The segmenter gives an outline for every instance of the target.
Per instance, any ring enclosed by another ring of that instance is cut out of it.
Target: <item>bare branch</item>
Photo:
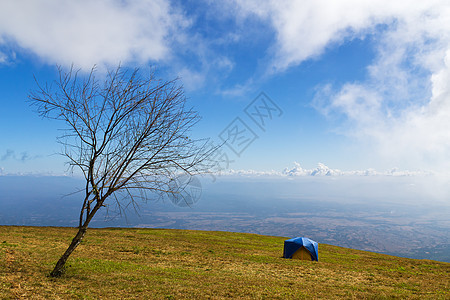
[[[65,72],[59,67],[59,79],[51,84],[40,85],[29,97],[38,114],[43,117],[64,121],[66,126],[58,141],[64,145],[64,153],[70,167],[79,169],[85,178],[84,199],[80,211],[79,232],[70,247],[76,247],[83,236],[92,218],[111,196],[120,212],[131,205],[137,210],[137,200],[146,200],[164,195],[177,193],[170,184],[173,174],[184,172],[192,175],[207,171],[203,163],[212,152],[207,150],[205,141],[189,139],[189,132],[199,119],[197,113],[185,107],[186,101],[183,90],[177,80],[165,81],[156,79],[153,71],[146,76],[138,69],[130,70],[120,67],[108,72],[102,81],[97,78],[95,65],[89,74],[84,75],[72,68]],[[52,274],[59,274],[62,265],[73,250],[69,248],[67,257],[62,257]]]

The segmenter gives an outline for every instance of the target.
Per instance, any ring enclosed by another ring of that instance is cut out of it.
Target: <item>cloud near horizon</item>
[[[19,154],[15,153],[17,152],[11,149],[7,149],[4,154],[0,156],[0,161],[14,160],[16,161],[25,162],[27,161],[36,159],[42,157],[39,155],[30,156],[28,152],[26,151],[22,152]]]
[[[387,176],[389,177],[422,176],[439,175],[432,172],[420,170],[415,171],[407,170],[401,170],[398,168],[394,168],[384,171],[378,171],[374,169],[360,170],[351,170],[345,171],[337,169],[333,169],[322,163],[318,163],[316,168],[308,169],[303,168],[300,163],[294,162],[292,167],[287,167],[280,171],[273,170],[271,171],[239,170],[231,169],[215,174],[219,176],[223,175],[226,176],[270,176],[293,177],[317,177],[356,176],[361,177],[374,176],[383,177]],[[443,174],[439,174],[441,177]]]

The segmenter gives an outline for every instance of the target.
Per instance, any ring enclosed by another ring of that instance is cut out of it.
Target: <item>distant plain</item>
[[[369,190],[371,186],[380,189],[374,179],[366,178],[363,185],[353,187],[352,183],[335,178],[303,178],[296,180],[277,179],[219,178],[214,183],[208,178],[202,178],[202,197],[191,207],[180,207],[173,205],[169,198],[140,204],[136,211],[130,206],[122,215],[118,214],[113,204],[93,219],[92,227],[132,227],[213,230],[254,233],[268,235],[288,237],[303,236],[309,237],[321,243],[406,257],[429,259],[450,262],[450,207],[444,203],[428,201],[413,192],[395,191],[398,186],[412,186],[408,178],[399,178],[396,185],[384,188],[399,195],[394,199],[387,196],[388,192],[381,191],[375,192]],[[0,176],[0,225],[53,226],[77,226],[81,194],[66,195],[83,186],[82,181],[66,177]],[[366,197],[359,197],[367,190]],[[324,186],[330,190],[324,192]],[[354,190],[358,188],[364,192]]]

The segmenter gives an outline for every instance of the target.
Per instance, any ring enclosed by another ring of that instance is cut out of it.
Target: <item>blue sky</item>
[[[55,139],[64,124],[39,118],[26,103],[28,93],[36,87],[33,76],[43,83],[56,79],[56,64],[67,67],[72,64],[87,71],[96,63],[100,71],[116,66],[119,62],[128,67],[156,66],[161,77],[168,79],[180,76],[190,102],[203,118],[192,134],[220,142],[220,136],[237,117],[258,137],[238,155],[227,149],[232,162],[226,169],[282,172],[287,168],[297,174],[310,174],[317,168],[329,168],[350,174],[370,169],[382,173],[397,168],[398,172],[448,172],[450,158],[450,4],[446,1],[411,1],[406,6],[404,1],[363,1],[359,0],[321,1],[232,1],[123,1],[109,0],[87,1],[14,0],[0,3],[0,174],[65,174],[64,158],[54,154],[61,150]],[[261,129],[245,112],[263,91],[280,110]]]

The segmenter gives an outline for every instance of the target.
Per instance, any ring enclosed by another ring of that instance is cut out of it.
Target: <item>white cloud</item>
[[[302,168],[300,164],[294,161],[294,167],[286,168],[279,174],[282,175],[294,177],[303,176],[420,176],[431,175],[432,173],[424,171],[418,171],[400,170],[396,168],[384,171],[377,171],[373,169],[361,170],[356,170],[344,171],[337,169],[332,169],[322,163],[318,163],[317,167],[313,169],[306,169]]]
[[[90,68],[93,64],[106,65],[135,61],[142,63],[167,59],[171,54],[171,44],[189,23],[183,15],[179,13],[165,0],[144,0],[130,1],[108,0],[81,0],[77,1],[65,0],[56,1],[50,0],[16,0],[16,1],[0,1],[0,43],[12,43],[23,49],[30,51],[49,63],[56,63],[69,65],[73,63],[81,67]],[[4,60],[5,53],[0,56]]]
[[[269,171],[239,170],[231,169],[215,174],[221,176],[234,176],[257,177],[261,176],[294,177],[321,177],[325,176],[330,177],[337,177],[348,176],[352,177],[369,176],[385,177],[386,176],[402,177],[407,176],[416,176],[420,177],[434,175],[438,175],[443,178],[448,178],[448,174],[438,174],[428,171],[420,171],[402,170],[395,168],[384,171],[378,171],[374,169],[360,170],[354,170],[344,171],[337,169],[333,169],[322,163],[318,163],[316,168],[308,169],[303,168],[298,162],[294,162],[293,167],[287,167],[282,171],[277,171],[273,170]]]
[[[257,182],[263,183],[262,189],[251,188],[239,191],[239,193],[256,193],[261,190],[266,193],[272,190],[279,196],[293,199],[298,198],[305,198],[330,201],[336,201],[340,203],[347,203],[355,201],[361,203],[374,201],[379,204],[383,202],[403,204],[438,205],[449,206],[450,189],[449,185],[450,173],[441,173],[422,171],[401,170],[396,168],[383,171],[378,171],[373,169],[344,171],[330,168],[320,162],[317,167],[312,169],[303,168],[300,164],[296,163],[282,171],[274,171],[264,172],[248,170],[228,170],[222,173],[223,177],[217,176],[218,181],[234,181],[240,184],[244,182],[246,187]],[[208,183],[208,177],[203,182]]]
[[[369,68],[368,79],[362,82],[348,83],[334,91],[328,87],[317,95],[319,106],[324,112],[344,115],[348,122],[346,132],[373,144],[383,158],[417,164],[427,168],[448,169],[450,156],[450,79],[450,29],[448,25],[450,21],[450,4],[433,6],[421,14],[411,16],[407,15],[392,28],[380,37],[377,58]]]
[[[299,163],[295,162],[293,168],[285,168],[285,169],[282,173],[283,175],[292,176],[337,176],[344,175],[345,173],[337,169],[330,169],[329,167],[322,163],[318,163],[318,166],[314,169],[311,170],[303,169]]]
[[[0,52],[0,64],[3,64],[7,62],[7,56],[4,54]]]
[[[347,40],[355,38],[362,38],[369,33],[375,32],[375,26],[382,24],[392,24],[398,21],[419,21],[428,14],[439,12],[441,6],[445,6],[447,2],[438,0],[422,1],[410,1],[406,6],[405,2],[386,0],[382,1],[360,0],[341,0],[337,1],[321,0],[312,1],[294,0],[280,2],[275,0],[262,2],[249,0],[244,1],[234,0],[240,8],[241,16],[255,15],[270,22],[274,28],[276,34],[275,59],[273,67],[278,70],[283,70],[289,66],[296,65],[307,59],[319,56],[332,44],[340,44]],[[422,23],[418,22],[415,27],[420,27]]]
[[[281,174],[280,172],[272,170],[273,171],[266,171],[246,170],[239,170],[230,169],[226,170],[216,174],[216,175],[223,176],[241,176],[250,177],[269,176],[280,176]]]
[[[375,49],[376,57],[367,70],[367,81],[352,82],[336,87],[325,85],[320,88],[314,103],[319,110],[330,115],[345,116],[347,121],[344,126],[339,126],[339,131],[367,142],[371,150],[380,154],[383,160],[403,161],[405,165],[419,165],[424,168],[437,168],[448,169],[450,160],[450,88],[450,8],[450,2],[442,0],[404,2],[388,0],[376,1],[365,0],[311,1],[292,0],[283,2],[235,1],[241,6],[243,16],[253,15],[272,23],[276,37],[276,43],[273,49],[273,71],[282,71],[289,67],[298,65],[308,59],[317,58],[331,47],[336,47],[345,42],[357,38],[364,38],[371,35]]]
[[[228,58],[219,55],[215,55],[204,45],[202,45],[202,40],[199,39],[195,45],[191,45],[194,49],[190,50],[202,50],[202,55],[200,58],[199,66],[194,69],[185,66],[181,63],[177,69],[179,70],[177,75],[181,78],[184,86],[187,90],[196,90],[202,88],[207,81],[217,81],[218,74],[222,75],[227,74],[233,69],[234,65]]]

